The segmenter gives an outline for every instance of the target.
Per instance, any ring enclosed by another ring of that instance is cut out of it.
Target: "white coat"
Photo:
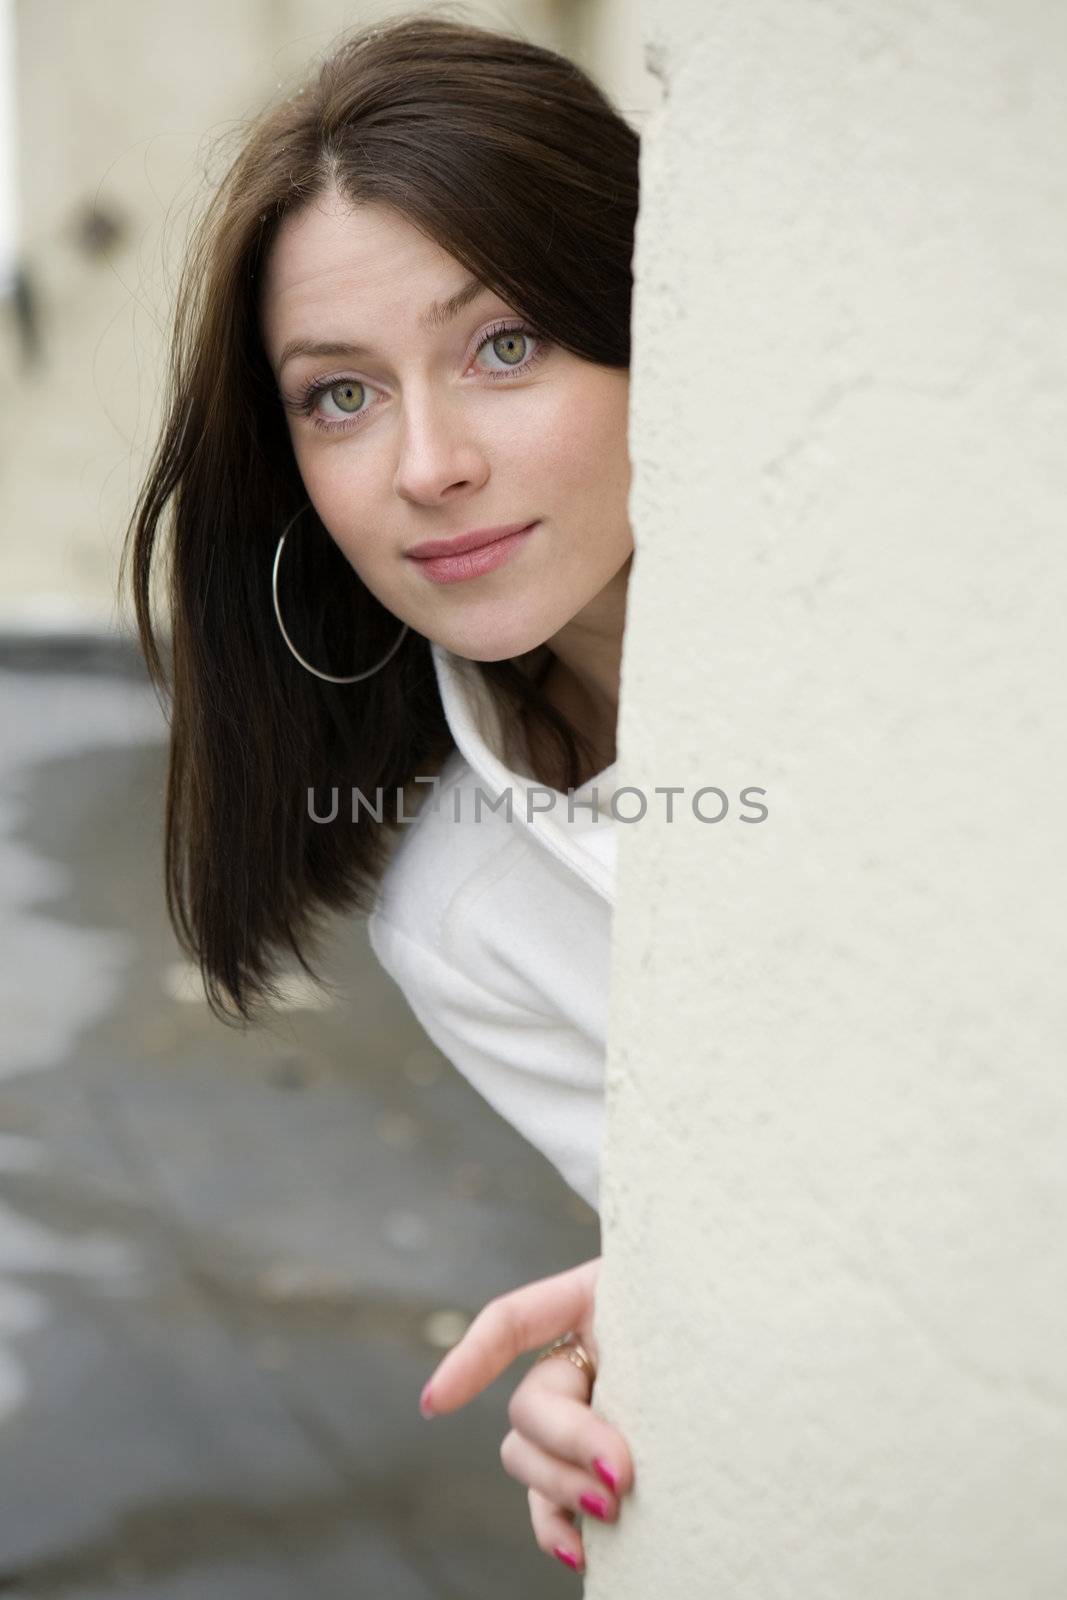
[[[401,828],[367,924],[372,948],[431,1040],[497,1111],[548,1158],[575,1192],[599,1210],[599,1177],[617,825],[606,807],[617,782],[615,764],[596,775],[569,797],[504,764],[500,712],[477,664],[431,643],[443,708],[456,745],[439,774],[436,795],[429,784],[412,822]],[[505,812],[511,789],[511,821]]]

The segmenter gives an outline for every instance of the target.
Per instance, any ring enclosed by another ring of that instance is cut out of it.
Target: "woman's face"
[[[490,661],[516,656],[543,644],[594,603],[634,551],[628,516],[628,373],[589,362],[529,335],[508,332],[522,321],[501,297],[484,288],[449,320],[428,328],[421,319],[432,305],[455,295],[470,279],[466,269],[390,207],[375,203],[353,207],[334,194],[287,216],[269,252],[262,284],[261,325],[265,349],[277,382],[299,471],[319,517],[368,589],[410,628],[469,659]],[[509,558],[492,569],[451,582],[435,582],[409,552],[418,544],[476,530],[537,521],[532,533],[508,542]],[[294,342],[359,346],[359,351],[284,354]],[[299,408],[310,386],[322,384],[305,416]]]

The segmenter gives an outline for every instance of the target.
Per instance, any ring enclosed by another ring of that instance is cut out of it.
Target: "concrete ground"
[[[523,1486],[506,1476],[497,1458],[509,1399],[528,1357],[456,1416],[423,1421],[416,1406],[423,1381],[472,1316],[495,1294],[598,1253],[598,1218],[433,1048],[370,952],[361,920],[337,923],[322,968],[346,998],[325,1008],[297,981],[269,1029],[243,1033],[217,1022],[197,995],[164,914],[161,863],[165,720],[135,661],[75,637],[40,647],[8,637],[0,651],[0,1595],[89,1599],[134,1594],[148,1600],[341,1600],[514,1600],[577,1592],[582,1581],[534,1546]]]

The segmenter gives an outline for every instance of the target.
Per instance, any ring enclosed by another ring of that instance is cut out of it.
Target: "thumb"
[[[437,1366],[420,1397],[420,1408],[426,1417],[458,1410],[493,1382],[521,1353],[534,1350],[578,1327],[591,1308],[600,1261],[599,1256],[577,1266],[536,1281],[492,1299],[477,1315],[466,1332]]]

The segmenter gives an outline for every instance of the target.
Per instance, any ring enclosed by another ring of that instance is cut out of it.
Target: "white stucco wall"
[[[619,749],[624,775],[662,809],[655,785],[685,785],[677,821],[634,824],[621,838],[603,1184],[599,1408],[630,1440],[638,1483],[617,1527],[583,1522],[593,1600],[750,1600],[1062,1600],[1067,1591],[1067,968],[1064,795],[1067,790],[1067,10],[1053,0],[801,4],[783,0],[646,0],[645,37],[668,96],[644,130],[631,425],[635,562],[625,651]],[[697,823],[684,802],[703,784],[721,785],[732,807],[719,825]],[[766,787],[767,822],[743,825],[735,797],[747,783]]]

